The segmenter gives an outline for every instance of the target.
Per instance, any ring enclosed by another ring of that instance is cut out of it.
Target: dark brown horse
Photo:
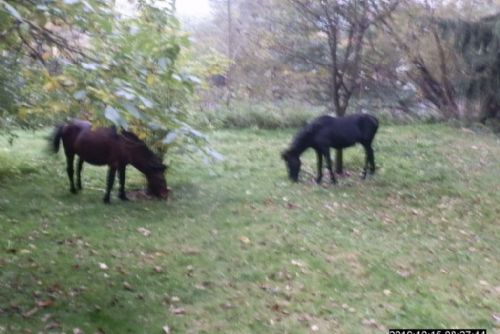
[[[108,165],[107,184],[106,192],[103,200],[106,204],[110,202],[110,194],[115,178],[116,172],[118,171],[120,187],[119,192],[119,199],[127,200],[125,189],[125,175],[126,167],[129,163],[145,175],[148,183],[148,192],[157,197],[166,198],[169,191],[167,187],[164,175],[166,167],[156,155],[134,134],[127,131],[117,132],[115,128],[99,128],[92,130],[89,122],[82,120],[74,120],[56,127],[52,140],[53,151],[57,153],[62,139],[67,162],[67,171],[70,183],[70,191],[75,194],[82,189],[81,178],[81,173],[84,162],[99,166]],[[75,188],[74,179],[74,156],[78,155],[77,168],[77,183]]]

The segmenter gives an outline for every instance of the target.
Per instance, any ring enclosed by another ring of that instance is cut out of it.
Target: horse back
[[[114,128],[97,128],[97,129],[80,132],[76,138],[73,147],[76,154],[85,161],[94,165],[115,165],[115,167],[128,163],[126,156],[123,151],[122,142],[121,138]]]
[[[315,121],[321,125],[315,135],[315,141],[318,146],[327,145],[334,148],[344,148],[352,146],[358,143],[371,143],[374,137],[378,127],[378,121],[374,116],[366,114],[355,114],[342,117],[321,116]]]

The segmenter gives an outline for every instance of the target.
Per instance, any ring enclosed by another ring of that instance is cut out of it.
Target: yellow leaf
[[[26,120],[27,117],[30,111],[29,109],[25,108],[20,108],[18,113],[18,117],[22,120]]]
[[[239,239],[243,244],[250,244],[251,242],[251,241],[248,237],[244,236],[240,236]]]
[[[53,90],[54,88],[54,83],[51,81],[46,82],[43,86],[43,89],[48,92]]]
[[[153,85],[155,81],[156,80],[155,75],[151,74],[149,74],[146,80],[148,85]]]
[[[44,52],[42,55],[42,59],[45,61],[47,61],[50,57],[51,56],[49,52]]]

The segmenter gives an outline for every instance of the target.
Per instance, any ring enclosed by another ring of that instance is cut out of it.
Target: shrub
[[[225,106],[221,106],[211,109],[202,109],[197,113],[197,117],[198,126],[207,128],[245,128],[252,127],[265,129],[294,128],[302,126],[315,117],[326,112],[326,109],[294,101],[287,101],[255,103],[251,101],[235,101],[229,108]]]

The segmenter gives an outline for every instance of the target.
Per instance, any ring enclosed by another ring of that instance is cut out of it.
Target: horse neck
[[[294,155],[300,156],[306,150],[310,147],[309,143],[300,142],[296,141],[291,146],[288,151]]]
[[[147,168],[147,164],[146,160],[142,158],[143,156],[140,148],[136,146],[132,143],[126,141],[122,143],[123,147],[124,152],[125,151],[128,158],[129,163],[138,170],[145,175],[146,175],[150,174]]]

